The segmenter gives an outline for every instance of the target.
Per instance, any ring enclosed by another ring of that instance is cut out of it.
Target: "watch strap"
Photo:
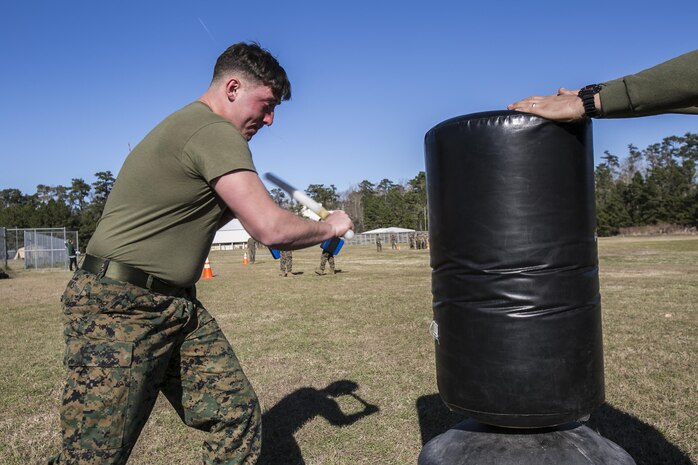
[[[595,118],[601,115],[596,107],[594,98],[596,94],[600,92],[602,88],[602,86],[598,84],[591,84],[593,85],[588,85],[583,88],[578,92],[578,96],[582,101],[586,117]]]

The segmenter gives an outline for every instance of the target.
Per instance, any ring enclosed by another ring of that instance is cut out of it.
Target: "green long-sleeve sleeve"
[[[608,118],[636,117],[664,113],[681,113],[698,114],[698,49],[638,73],[604,83],[599,94],[601,99],[602,113],[601,117]]]

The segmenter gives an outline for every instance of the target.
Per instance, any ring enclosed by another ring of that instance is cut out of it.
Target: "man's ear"
[[[236,98],[239,90],[241,86],[241,84],[239,80],[235,78],[232,78],[227,81],[225,90],[229,101],[233,102]]]

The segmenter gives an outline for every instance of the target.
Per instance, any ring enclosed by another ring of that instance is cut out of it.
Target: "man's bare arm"
[[[251,171],[242,170],[228,173],[212,181],[212,185],[217,193],[225,202],[235,216],[249,233],[263,244],[284,250],[290,250],[311,246],[330,238],[344,235],[354,225],[344,211],[335,211],[322,222],[302,218],[283,209],[273,202],[264,185],[256,173]]]

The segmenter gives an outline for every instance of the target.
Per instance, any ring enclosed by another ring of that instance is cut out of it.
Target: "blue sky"
[[[259,173],[271,171],[302,188],[312,183],[335,185],[341,192],[365,179],[375,183],[385,178],[402,183],[424,169],[423,136],[431,127],[453,116],[505,108],[507,104],[532,94],[550,94],[561,85],[573,88],[630,74],[698,47],[696,0],[655,2],[441,1],[287,1],[247,2],[210,0],[188,1],[4,1],[0,9],[0,189],[15,188],[34,194],[37,184],[70,185],[72,177],[94,182],[94,172],[110,170],[116,175],[127,153],[165,116],[199,97],[207,88],[216,58],[228,45],[240,41],[257,41],[275,55],[288,72],[293,86],[293,99],[279,106],[273,126],[261,130],[250,143]],[[596,121],[594,147],[597,163],[605,150],[624,156],[629,142],[643,148],[668,136],[698,131],[698,118],[680,114],[638,119]]]

